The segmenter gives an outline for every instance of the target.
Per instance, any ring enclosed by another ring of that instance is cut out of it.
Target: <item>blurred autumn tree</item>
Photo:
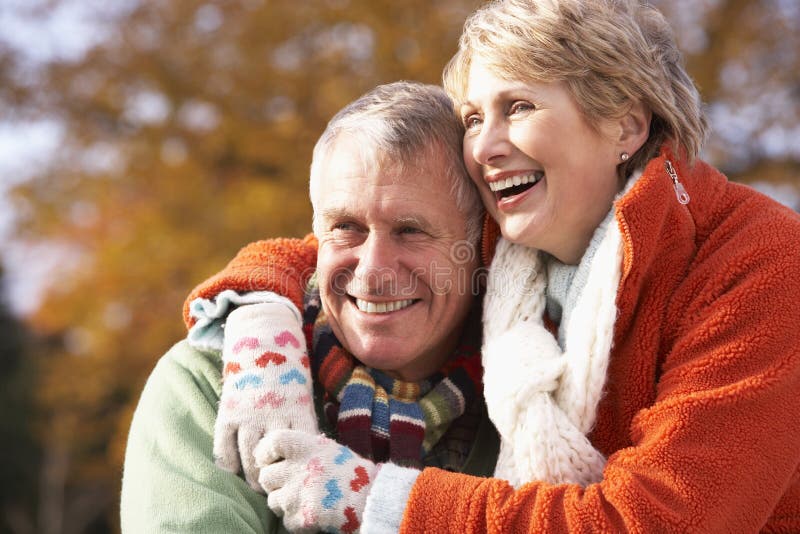
[[[109,532],[117,529],[117,501],[126,433],[139,392],[157,357],[184,334],[179,307],[190,288],[218,269],[247,241],[277,235],[302,235],[311,228],[306,182],[311,149],[327,120],[345,103],[377,84],[402,78],[438,83],[443,65],[455,49],[461,24],[479,0],[131,0],[115,4],[111,13],[95,0],[100,39],[81,57],[22,68],[14,49],[0,49],[0,121],[49,120],[59,125],[64,136],[48,167],[15,189],[17,242],[45,245],[62,259],[39,306],[26,320],[38,339],[29,360],[37,368],[23,379],[36,384],[36,448],[41,451],[41,468],[27,473],[31,497],[16,512],[28,522],[7,520],[0,528],[45,533]],[[800,173],[800,81],[800,15],[796,0],[663,0],[655,2],[676,25],[676,32],[718,129],[706,156],[738,180],[795,184]],[[47,0],[29,8],[28,16],[37,16],[36,9],[50,10],[74,0]]]
[[[0,533],[13,525],[28,525],[30,521],[28,511],[33,509],[37,496],[38,449],[34,436],[32,424],[34,417],[33,394],[35,390],[34,386],[33,363],[26,348],[29,344],[26,330],[17,318],[12,316],[4,299],[0,299],[0,442],[2,450],[0,457],[0,509],[9,525],[0,525]],[[0,284],[3,278],[3,272],[0,268]]]
[[[40,307],[27,319],[38,334],[57,341],[36,355],[43,482],[37,521],[38,532],[80,532],[116,529],[120,474],[127,429],[140,390],[156,359],[184,334],[179,307],[191,287],[218,269],[247,241],[277,235],[303,235],[310,230],[310,208],[306,192],[311,150],[328,119],[347,102],[377,84],[402,78],[438,83],[443,63],[454,52],[461,24],[477,2],[461,0],[194,1],[188,0],[143,0],[97,24],[109,34],[78,60],[53,62],[22,73],[1,91],[8,116],[58,121],[65,133],[51,165],[13,191],[19,208],[17,240],[48,243],[64,255],[64,265],[54,277]],[[5,74],[14,73],[14,56],[5,55]],[[40,9],[52,9],[60,2],[52,1]]]
[[[800,181],[800,2],[796,0],[656,0],[652,1],[672,23],[680,46],[686,55],[688,69],[699,87],[706,103],[713,131],[704,156],[734,180],[745,182],[777,197],[796,210],[800,208],[800,196],[797,188]]]

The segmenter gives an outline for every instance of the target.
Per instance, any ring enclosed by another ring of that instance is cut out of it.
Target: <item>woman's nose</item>
[[[475,161],[482,165],[491,165],[510,153],[511,146],[508,136],[508,127],[501,121],[492,119],[484,121],[479,132],[473,138],[471,154]]]

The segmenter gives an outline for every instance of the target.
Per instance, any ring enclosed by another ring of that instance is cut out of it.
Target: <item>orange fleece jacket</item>
[[[618,314],[607,382],[590,441],[609,458],[602,482],[586,487],[532,483],[515,490],[502,480],[473,477],[429,468],[420,475],[412,491],[402,527],[406,533],[479,532],[800,532],[800,423],[800,305],[800,216],[750,189],[727,181],[722,175],[701,161],[692,169],[670,157],[692,200],[686,207],[678,204],[661,156],[651,162],[634,188],[617,203],[625,250],[625,262],[618,295]],[[241,291],[270,290],[290,297],[300,307],[303,288],[316,259],[316,241],[310,235],[303,240],[264,240],[245,247],[226,269],[199,286],[191,293],[183,312],[189,327],[188,302],[199,296],[211,298],[225,288]],[[496,226],[485,226],[484,255],[490,257]]]
[[[624,267],[617,296],[618,312],[605,392],[590,440],[608,459],[602,482],[585,487],[532,482],[515,490],[504,481],[425,469],[413,487],[402,525],[402,533],[621,532],[732,532],[800,532],[800,302],[800,216],[746,187],[728,182],[724,176],[704,163],[676,165],[677,172],[692,199],[686,207],[677,202],[670,178],[663,167],[667,150],[649,164],[639,182],[616,204],[624,245]]]
[[[198,285],[185,300],[183,308],[183,319],[188,329],[197,321],[190,315],[190,302],[199,297],[211,299],[224,290],[229,289],[242,293],[256,291],[270,291],[288,298],[295,304],[301,313],[303,309],[303,296],[307,282],[316,269],[317,241],[312,233],[302,239],[282,238],[254,242],[241,249],[233,260],[220,272]]]

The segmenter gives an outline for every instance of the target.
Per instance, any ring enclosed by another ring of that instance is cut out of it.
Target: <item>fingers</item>
[[[239,448],[244,476],[249,485],[257,492],[263,492],[259,483],[259,469],[255,461],[254,452],[253,452],[263,435],[262,431],[249,431],[246,429],[240,429],[239,436]]]
[[[315,435],[319,434],[318,421],[315,413],[311,409],[307,414],[296,414],[297,416],[288,422],[287,427],[299,431],[309,434]]]
[[[240,469],[239,452],[237,445],[237,427],[226,424],[218,424],[214,434],[213,447],[213,455],[216,465],[221,468],[232,473],[238,473]]]
[[[286,429],[278,429],[270,432],[259,442],[254,451],[256,465],[262,467],[273,463],[281,459],[298,459],[309,454],[314,448],[319,446],[319,440],[320,436],[296,430]]]
[[[277,446],[281,441],[275,442],[276,438],[279,439],[284,430],[274,430],[266,434],[266,435],[257,445],[253,452],[253,454],[256,466],[263,468],[283,458],[283,455]]]
[[[258,477],[258,482],[261,488],[268,494],[269,506],[274,512],[276,507],[285,510],[280,499],[281,492],[277,491],[285,486],[290,479],[292,475],[297,469],[291,462],[285,461],[278,461],[260,469]],[[275,507],[273,507],[274,500]]]
[[[286,512],[284,505],[284,500],[283,493],[280,489],[280,485],[270,483],[271,479],[271,475],[265,475],[264,472],[267,468],[261,470],[262,471],[259,479],[267,493],[267,504],[271,511],[280,517],[284,516]]]
[[[283,518],[282,522],[285,528],[291,532],[298,534],[306,533],[311,534],[322,530],[329,531],[320,520],[321,510],[313,504],[320,501],[319,475],[315,467],[302,469],[297,465],[292,465],[287,461],[280,461],[262,469],[259,480],[263,487],[267,492],[267,505],[276,515]]]

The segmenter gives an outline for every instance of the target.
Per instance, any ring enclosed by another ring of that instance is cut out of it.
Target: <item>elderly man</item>
[[[195,289],[184,312],[191,333],[160,360],[146,385],[133,419],[126,455],[121,507],[123,532],[274,532],[314,525],[344,532],[356,531],[362,522],[380,522],[381,509],[368,509],[360,516],[367,493],[381,491],[374,463],[387,462],[383,470],[431,465],[482,476],[491,475],[497,453],[497,436],[487,417],[480,389],[478,300],[475,279],[482,207],[464,170],[460,150],[462,128],[439,87],[402,82],[378,87],[347,106],[333,118],[314,149],[309,192],[314,210],[314,235],[302,240],[272,240],[246,246],[224,272]],[[317,418],[321,429],[346,447],[333,451],[327,439],[319,437],[319,454],[302,466],[310,474],[302,481],[308,491],[320,491],[321,501],[297,506],[281,501],[280,492],[270,494],[269,506],[284,513],[281,519],[271,512],[259,486],[250,451],[261,434],[273,428],[316,429]],[[262,388],[271,381],[287,387],[280,395]],[[240,452],[247,482],[236,473]],[[309,380],[314,382],[313,404],[306,393]],[[298,328],[269,330],[288,321]],[[215,466],[212,450],[227,471]],[[359,455],[374,462],[359,463]]]

